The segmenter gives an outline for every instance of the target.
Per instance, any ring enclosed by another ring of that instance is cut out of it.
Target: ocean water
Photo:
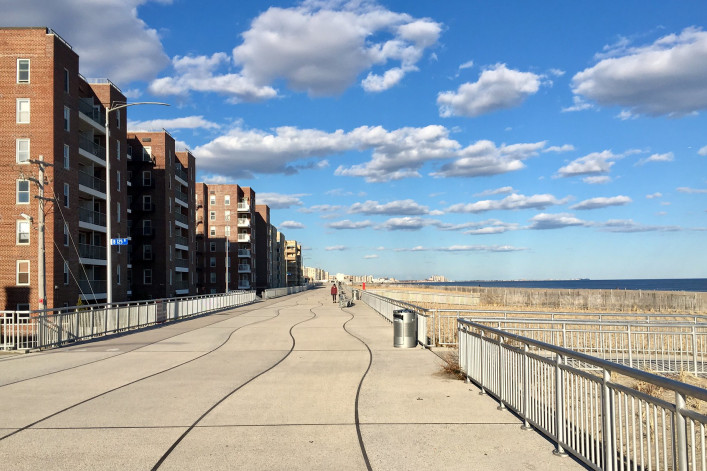
[[[678,291],[707,292],[707,278],[698,278],[694,279],[635,279],[601,280],[582,279],[572,280],[535,280],[499,281],[467,281],[436,283],[426,283],[430,285],[451,286],[511,287],[524,288],[565,289],[601,289],[663,291]]]

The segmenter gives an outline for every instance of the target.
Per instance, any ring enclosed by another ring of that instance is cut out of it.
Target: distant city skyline
[[[270,205],[272,223],[302,244],[304,264],[337,273],[423,280],[435,272],[453,280],[675,278],[705,278],[707,229],[707,10],[701,2],[647,3],[641,1],[539,4],[524,2],[432,2],[319,0],[263,2],[184,2],[177,0],[137,0],[130,2],[0,0],[5,26],[49,26],[78,52],[83,76],[110,78],[133,101],[168,101],[172,107],[132,107],[128,125],[134,129],[165,129],[196,156],[197,181],[257,187],[257,202]]]

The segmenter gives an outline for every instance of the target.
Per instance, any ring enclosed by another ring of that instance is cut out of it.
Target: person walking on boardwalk
[[[331,292],[333,299],[333,303],[336,303],[337,291],[336,283],[332,283]]]

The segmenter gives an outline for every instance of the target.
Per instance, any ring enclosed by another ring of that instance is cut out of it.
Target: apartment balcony
[[[177,268],[189,268],[189,260],[187,259],[178,258],[174,260],[175,266]]]
[[[79,221],[82,222],[98,226],[106,226],[106,217],[105,213],[102,213],[85,208],[79,208]]]
[[[96,177],[88,173],[79,170],[78,173],[79,181],[79,185],[89,188],[105,195],[106,191],[106,184],[105,180]]]
[[[177,212],[174,215],[175,221],[188,226],[188,216],[184,214]]]
[[[92,98],[87,99],[82,97],[79,101],[79,112],[83,114],[85,117],[89,118],[101,127],[104,127],[104,112],[100,106],[95,106]]]
[[[240,227],[247,228],[251,226],[251,220],[246,218],[239,218],[238,221],[238,227]]]
[[[250,282],[247,280],[239,280],[238,283],[238,289],[241,290],[249,290],[250,288]]]
[[[240,242],[250,242],[251,240],[251,235],[249,234],[241,234],[239,233],[237,237],[237,241]]]
[[[107,260],[106,247],[102,246],[92,245],[79,243],[78,250],[80,258],[84,259],[103,260]]]
[[[238,257],[243,258],[250,258],[251,256],[251,251],[246,249],[239,249],[238,252]]]
[[[188,239],[187,237],[179,236],[175,236],[174,239],[176,245],[180,245],[183,246],[188,247]]]
[[[238,273],[251,273],[251,266],[248,264],[239,264],[238,267]]]
[[[247,203],[239,202],[237,206],[237,210],[240,212],[250,212],[250,205]]]
[[[175,200],[185,206],[188,206],[188,203],[189,199],[187,194],[182,192],[178,190],[175,190]]]
[[[107,290],[107,284],[106,280],[91,280],[79,279],[78,284],[81,291],[84,295],[89,296],[101,294],[105,294]]]
[[[175,176],[183,181],[183,183],[188,185],[188,175],[187,171],[182,168],[175,168]]]
[[[185,290],[189,290],[189,281],[179,280],[178,281],[174,281],[173,284],[176,290],[179,291]]]
[[[79,148],[81,149],[102,161],[105,162],[105,156],[106,152],[105,147],[94,143],[92,139],[83,134],[79,134]]]

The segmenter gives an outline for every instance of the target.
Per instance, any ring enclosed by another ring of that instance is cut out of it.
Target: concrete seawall
[[[438,307],[503,308],[522,310],[557,310],[603,312],[638,312],[707,314],[707,292],[582,289],[541,289],[456,286],[402,285],[385,285],[366,286],[370,290],[378,294],[427,307],[433,304]]]

